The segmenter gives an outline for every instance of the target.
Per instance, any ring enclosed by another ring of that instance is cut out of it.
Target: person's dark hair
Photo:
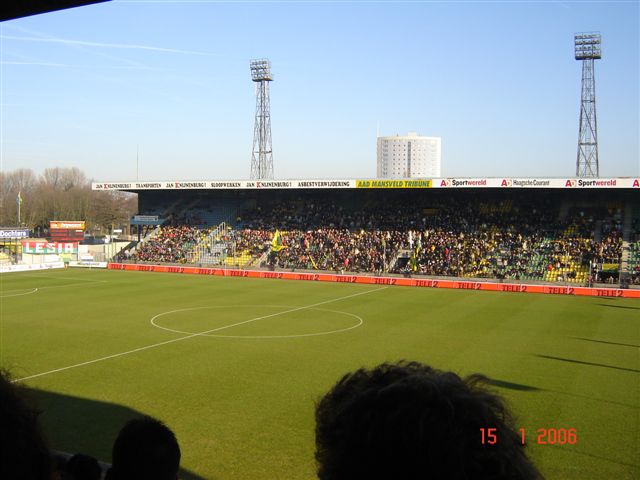
[[[102,474],[102,470],[96,458],[83,454],[76,454],[67,461],[65,469],[68,475],[71,480],[100,480]]]
[[[11,383],[9,373],[0,370],[0,478],[16,480],[49,480],[51,475],[51,459],[48,447],[38,422],[38,412],[27,405],[21,396],[18,388]]]
[[[515,431],[512,418],[502,399],[484,388],[487,378],[480,375],[473,375],[463,380],[457,374],[437,370],[420,363],[403,361],[396,364],[385,363],[371,370],[361,369],[345,375],[316,405],[316,459],[318,463],[318,477],[322,480],[422,479],[530,480],[543,478],[526,455],[519,436]],[[496,441],[494,445],[481,442],[481,429],[495,428]]]
[[[130,420],[121,430],[113,446],[111,475],[114,480],[175,480],[178,474],[180,458],[180,449],[175,435],[168,427],[158,420],[148,417]]]

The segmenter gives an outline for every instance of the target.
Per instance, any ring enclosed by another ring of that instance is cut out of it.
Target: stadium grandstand
[[[131,220],[139,232],[139,241],[118,255],[118,261],[237,268],[457,278],[526,283],[556,283],[580,285],[605,284],[627,286],[640,285],[640,186],[637,178],[593,179],[567,179],[463,178],[418,180],[317,180],[152,182],[94,183],[93,190],[122,190],[139,194],[139,214]]]

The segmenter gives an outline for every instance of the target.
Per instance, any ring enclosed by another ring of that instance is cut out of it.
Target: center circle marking
[[[174,310],[163,312],[152,317],[149,321],[154,327],[168,331],[187,335],[223,338],[256,339],[296,338],[329,335],[348,331],[360,327],[365,322],[360,316],[346,312],[321,308],[277,305],[220,305],[218,306],[212,306],[194,307]],[[254,318],[204,331],[200,333],[183,331],[159,325],[156,321],[160,317],[177,313],[189,311],[209,309],[236,308],[249,308],[247,307],[270,308],[282,308],[304,310],[311,310],[327,312],[351,317],[357,320],[355,324],[345,328],[320,332],[303,334],[281,335],[225,335],[213,334],[212,332],[234,327],[234,326],[261,320],[283,314],[292,313],[288,311],[278,312],[274,314],[260,316]]]

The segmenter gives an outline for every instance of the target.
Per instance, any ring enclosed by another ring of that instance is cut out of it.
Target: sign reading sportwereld
[[[220,190],[251,189],[386,189],[443,188],[538,188],[547,189],[551,188],[626,189],[640,188],[640,178],[602,178],[596,179],[574,178],[494,178],[445,178],[423,179],[364,179],[330,180],[267,180],[253,181],[239,180],[217,181],[178,181],[99,183],[92,183],[92,190],[125,190],[130,191],[153,190]]]
[[[640,179],[636,178],[602,178],[596,179],[574,178],[442,178],[433,180],[433,188],[544,188],[558,188],[594,188],[598,189],[619,188],[636,188],[640,189]]]

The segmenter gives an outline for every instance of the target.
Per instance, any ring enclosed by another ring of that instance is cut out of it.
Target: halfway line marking
[[[299,307],[281,312],[251,319],[225,326],[181,337],[158,343],[111,355],[65,367],[60,368],[28,376],[13,380],[12,383],[31,379],[56,373],[75,368],[134,353],[188,339],[240,325],[283,314],[306,309],[342,300],[383,290],[390,287],[386,286],[384,287],[375,289],[321,302],[307,306]]]

